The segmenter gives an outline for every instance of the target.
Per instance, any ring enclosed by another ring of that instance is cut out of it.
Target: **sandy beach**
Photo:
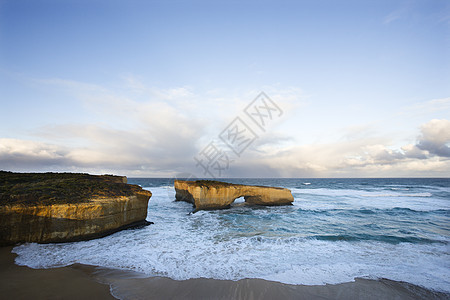
[[[95,281],[88,273],[73,266],[50,269],[41,269],[37,270],[26,267],[14,265],[14,260],[17,254],[11,253],[12,247],[0,247],[0,298],[5,299],[116,299],[111,296],[109,286]],[[94,271],[94,267],[85,267]]]
[[[353,282],[334,285],[320,285],[314,286],[290,285],[258,279],[244,279],[237,281],[206,279],[202,278],[179,281],[163,277],[147,277],[138,273],[77,264],[61,268],[47,269],[35,269],[14,265],[15,254],[11,253],[12,247],[1,247],[0,252],[0,295],[5,299],[112,299],[116,298],[123,299],[449,299],[450,295],[432,291],[411,284],[384,279],[378,280],[373,280],[358,278]]]

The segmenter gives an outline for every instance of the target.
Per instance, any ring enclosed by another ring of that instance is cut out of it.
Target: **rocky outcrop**
[[[37,242],[41,243],[77,241],[101,237],[125,228],[146,224],[148,201],[152,194],[138,186],[125,184],[127,177],[101,177],[102,183],[106,180],[109,187],[117,188],[111,195],[102,196],[92,192],[92,197],[75,201],[65,201],[59,198],[57,200],[35,201],[30,200],[30,195],[11,195],[7,202],[3,192],[3,201],[0,205],[0,245],[10,245],[23,242]],[[20,200],[25,197],[29,199]],[[119,195],[124,191],[124,195]]]
[[[264,205],[268,206],[279,205],[288,205],[292,203],[294,199],[289,189],[277,187],[255,186],[225,183],[224,182],[203,180],[195,181],[191,181],[175,180],[174,184],[176,192],[176,200],[189,202],[195,205],[196,210],[211,209],[219,209],[229,207],[238,197],[244,197],[246,203],[258,205]]]

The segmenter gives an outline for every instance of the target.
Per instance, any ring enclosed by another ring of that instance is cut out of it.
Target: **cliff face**
[[[65,204],[63,199],[54,200],[52,204],[51,200],[39,201],[32,201],[27,198],[31,196],[9,195],[8,201],[0,204],[0,245],[10,245],[23,242],[37,242],[41,243],[54,242],[64,242],[90,239],[103,236],[125,228],[146,223],[148,201],[152,194],[148,191],[144,190],[137,186],[125,185],[126,177],[116,177],[112,178],[102,178],[112,185],[119,185],[118,189],[125,186],[129,187],[125,195],[93,196],[92,198],[75,201],[67,201]]]
[[[236,198],[243,197],[247,203],[259,205],[287,205],[292,203],[294,199],[289,189],[274,187],[252,186],[226,183],[214,181],[189,181],[175,180],[176,200],[189,202],[195,205],[196,210],[209,209],[214,209],[227,208],[233,203]]]

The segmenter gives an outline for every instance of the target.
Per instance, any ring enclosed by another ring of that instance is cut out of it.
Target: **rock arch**
[[[204,180],[192,181],[175,180],[174,184],[176,192],[176,200],[181,201],[186,201],[191,203],[195,206],[196,210],[228,208],[237,198],[244,197],[246,203],[269,206],[280,205],[290,205],[294,200],[290,190],[285,188],[276,187],[256,186],[234,184],[217,181]]]

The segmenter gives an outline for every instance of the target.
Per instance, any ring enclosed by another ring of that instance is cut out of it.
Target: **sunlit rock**
[[[41,243],[74,241],[90,239],[103,236],[125,228],[146,224],[148,201],[152,194],[138,186],[126,184],[126,177],[112,176],[94,176],[86,174],[57,174],[53,173],[39,174],[22,174],[6,172],[0,172],[0,245],[9,245],[24,242],[37,242]]]
[[[244,197],[246,203],[250,204],[271,206],[278,205],[288,205],[292,203],[294,199],[289,189],[277,187],[253,186],[227,183],[216,181],[203,180],[191,181],[175,180],[176,200],[189,202],[195,205],[196,210],[211,209],[219,209],[229,207],[238,197]]]

